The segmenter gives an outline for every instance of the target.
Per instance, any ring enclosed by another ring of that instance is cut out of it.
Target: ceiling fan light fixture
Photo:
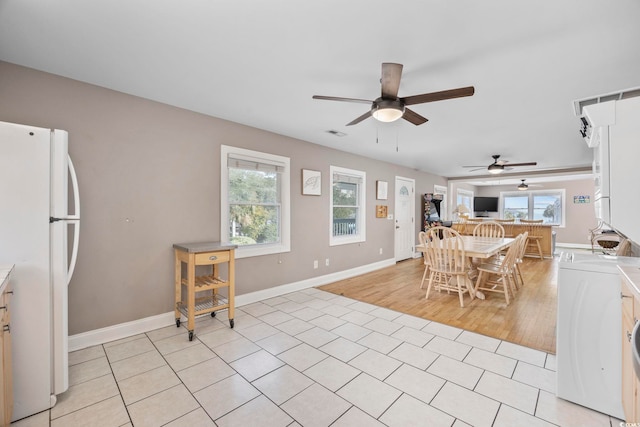
[[[520,180],[522,181],[520,185],[517,186],[517,188],[518,190],[523,191],[528,189],[528,185],[523,182],[526,180]]]
[[[504,166],[502,165],[494,164],[490,164],[487,169],[490,174],[499,174],[503,172],[504,170]]]
[[[403,116],[404,112],[404,107],[403,103],[397,100],[384,100],[384,99],[375,102],[374,108],[372,110],[372,116],[376,119],[382,122],[386,122],[386,123],[395,121],[399,119]]]

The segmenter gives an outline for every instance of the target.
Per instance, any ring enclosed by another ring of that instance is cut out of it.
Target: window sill
[[[331,236],[329,245],[331,246],[335,246],[356,243],[361,243],[366,241],[365,237],[363,236],[357,235],[359,236],[341,237],[343,238],[337,237],[332,237]]]
[[[235,256],[236,259],[246,258],[258,256],[290,252],[290,247],[285,245],[267,245],[263,246],[240,246],[236,249]]]

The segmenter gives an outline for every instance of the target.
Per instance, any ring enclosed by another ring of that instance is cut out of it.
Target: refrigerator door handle
[[[68,164],[70,177],[71,177],[74,201],[74,215],[66,217],[70,223],[74,223],[75,226],[73,242],[72,251],[67,278],[67,287],[74,272],[77,260],[79,241],[80,226],[79,222],[80,216],[80,206],[78,182],[76,172],[70,157],[68,157]]]

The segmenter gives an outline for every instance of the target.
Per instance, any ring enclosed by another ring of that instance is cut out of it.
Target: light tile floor
[[[219,312],[215,319],[205,315],[198,319],[195,338],[190,342],[185,328],[172,326],[70,353],[70,388],[52,409],[14,423],[14,427],[161,426],[243,426],[399,426],[543,426],[618,427],[621,421],[555,397],[555,357],[549,354],[314,289],[308,289],[237,308],[234,328],[230,330],[226,312]]]

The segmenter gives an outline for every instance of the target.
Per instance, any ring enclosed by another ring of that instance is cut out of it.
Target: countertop
[[[9,280],[9,278],[14,266],[12,265],[0,265],[0,293],[4,292]]]
[[[191,253],[211,252],[225,250],[236,249],[237,245],[221,242],[196,242],[194,243],[185,243],[173,244],[173,248],[186,252]]]
[[[630,286],[630,290],[634,293],[634,297],[640,300],[640,269],[636,266],[626,266],[618,265],[618,268],[622,276]]]

